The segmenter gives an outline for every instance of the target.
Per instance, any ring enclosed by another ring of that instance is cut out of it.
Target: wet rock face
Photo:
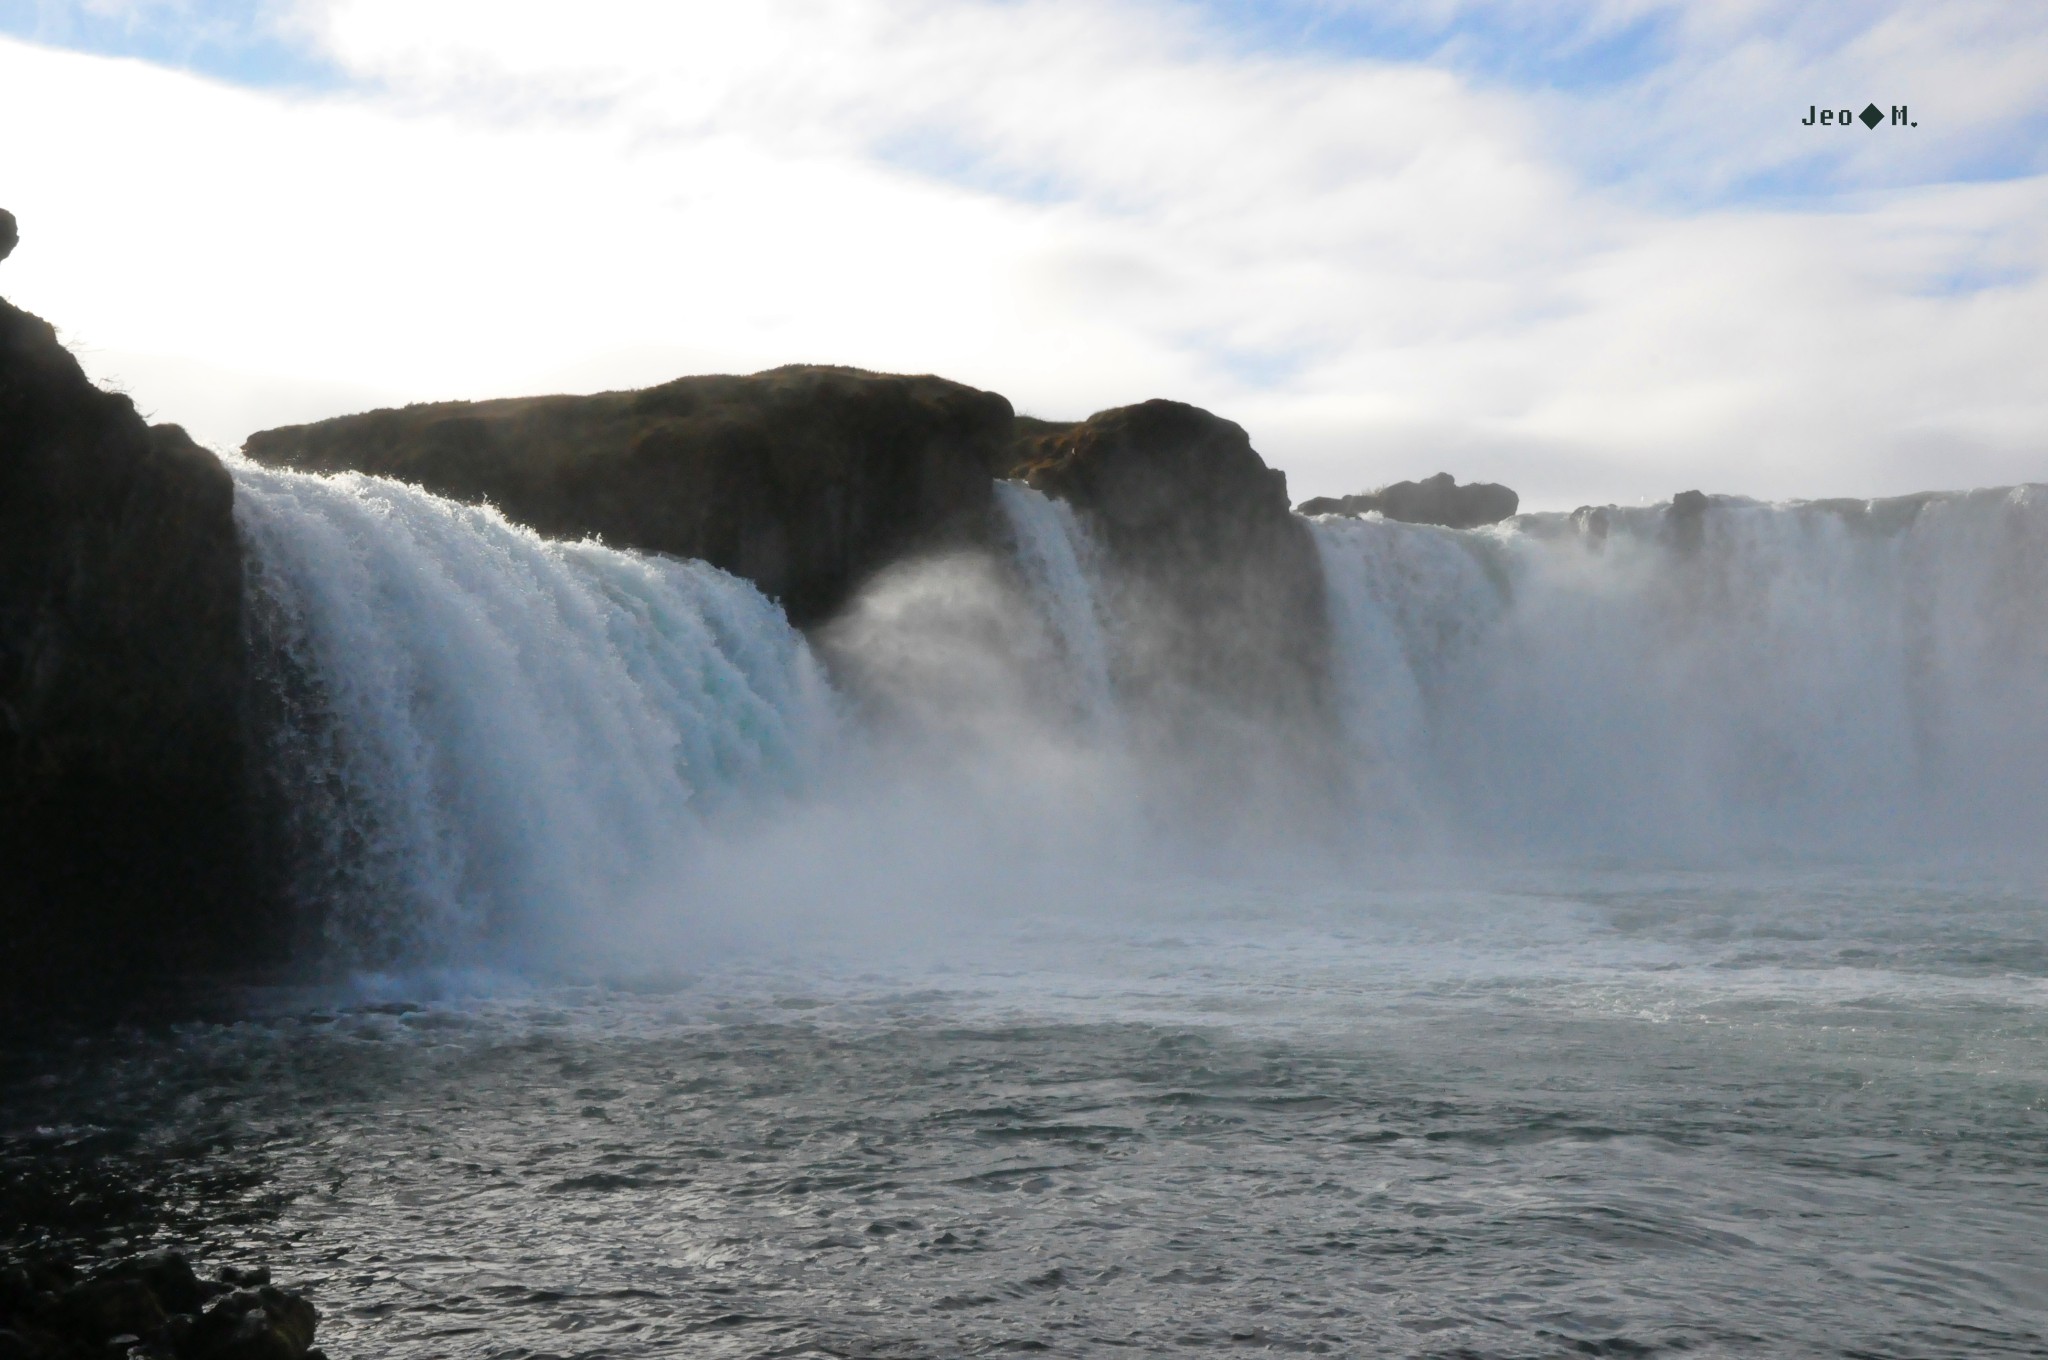
[[[1289,509],[1284,473],[1267,467],[1240,426],[1191,405],[1158,400],[1102,412],[1076,425],[1024,431],[1018,474],[1040,491],[1066,499],[1084,513],[1114,562],[1128,654],[1120,659],[1123,686],[1170,712],[1178,688],[1205,705],[1256,717],[1320,721],[1324,710],[1328,639],[1322,570],[1308,529]]]
[[[247,815],[240,551],[232,514],[233,485],[221,463],[173,426],[148,427],[127,398],[95,389],[46,322],[0,302],[0,942],[0,1010],[26,999],[110,999],[232,953],[250,960],[262,952]]]
[[[864,578],[908,551],[985,532],[992,505],[992,479],[1008,464],[1012,413],[1006,398],[936,378],[885,375],[844,368],[792,366],[746,377],[692,377],[637,392],[412,406],[263,432],[249,438],[243,451],[255,461],[313,471],[354,470],[397,477],[460,500],[492,502],[512,518],[550,536],[600,535],[612,545],[696,557],[751,580],[804,626],[832,614]]]
[[[301,1294],[271,1286],[267,1269],[224,1267],[216,1281],[202,1281],[184,1256],[172,1250],[86,1267],[65,1259],[0,1260],[0,1360],[67,1360],[81,1356],[142,1356],[173,1360],[323,1360],[313,1345],[319,1317],[314,1305]]]
[[[1375,511],[1392,520],[1462,529],[1494,524],[1514,516],[1520,507],[1518,494],[1506,486],[1489,483],[1471,483],[1460,486],[1449,473],[1439,473],[1420,481],[1397,482],[1374,491],[1341,497],[1319,497],[1303,503],[1299,510],[1306,515],[1331,514],[1361,515]]]

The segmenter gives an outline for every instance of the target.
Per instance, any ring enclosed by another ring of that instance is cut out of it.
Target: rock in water
[[[45,322],[0,301],[0,1008],[32,998],[87,1001],[128,996],[138,984],[254,952],[262,933],[247,824],[240,560],[230,476],[218,460],[173,426],[149,427],[126,397],[97,390]]]
[[[752,581],[782,602],[792,621],[805,626],[832,614],[865,577],[908,552],[955,537],[981,536],[992,511],[992,484],[1009,460],[1012,412],[1005,398],[934,377],[886,375],[839,367],[789,366],[750,376],[689,377],[643,391],[418,405],[262,432],[250,437],[243,452],[258,462],[313,471],[353,470],[396,477],[463,501],[489,500],[512,518],[550,536],[600,535],[613,545],[699,558]]]
[[[1332,514],[1361,515],[1375,511],[1392,520],[1462,529],[1494,524],[1515,516],[1519,507],[1519,495],[1505,485],[1475,482],[1460,486],[1449,473],[1439,473],[1420,481],[1398,482],[1370,492],[1341,497],[1319,497],[1303,503],[1299,511],[1305,515]]]
[[[1241,777],[1256,764],[1294,763],[1303,771],[1315,767],[1316,736],[1327,717],[1328,628],[1321,566],[1308,528],[1289,511],[1284,473],[1266,466],[1241,426],[1188,404],[1155,400],[1102,412],[1070,427],[1034,423],[1021,428],[1021,477],[1040,491],[1066,499],[1088,517],[1114,564],[1116,605],[1125,616],[1119,684],[1140,710],[1178,715],[1168,741],[1185,746],[1192,722],[1215,754],[1219,798],[1242,795]],[[1236,732],[1264,750],[1227,754]]]

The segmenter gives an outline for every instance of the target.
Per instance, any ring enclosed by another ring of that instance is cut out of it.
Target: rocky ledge
[[[1305,515],[1335,514],[1360,515],[1376,512],[1391,520],[1461,529],[1497,523],[1513,517],[1519,509],[1519,494],[1502,484],[1470,483],[1460,486],[1449,473],[1439,473],[1419,481],[1397,482],[1372,491],[1341,497],[1318,497],[1303,503],[1298,510]]]
[[[803,627],[831,615],[866,577],[911,551],[981,534],[991,511],[993,482],[1010,460],[1013,412],[1006,398],[935,377],[887,375],[840,367],[790,366],[748,376],[690,377],[640,391],[412,405],[251,435],[242,452],[256,462],[318,472],[350,470],[399,478],[456,500],[491,502],[511,518],[552,537],[600,536],[613,545],[699,558],[754,582]]]
[[[278,1360],[326,1360],[313,1346],[319,1313],[303,1294],[275,1287],[266,1267],[224,1267],[212,1281],[200,1278],[186,1258],[175,1251],[161,1251],[87,1267],[70,1260],[32,1257],[0,1261],[0,1360]]]

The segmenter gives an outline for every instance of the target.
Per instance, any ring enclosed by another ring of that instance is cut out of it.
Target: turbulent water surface
[[[301,892],[324,937],[323,968],[306,982],[233,999],[214,1020],[10,1043],[0,1061],[0,1155],[15,1238],[166,1239],[267,1260],[317,1299],[329,1354],[479,1357],[1070,1354],[1980,1356],[2048,1353],[2048,593],[2048,506],[2039,487],[1889,503],[1540,516],[1474,533],[1330,518],[1312,524],[1330,592],[1333,781],[1300,792],[1161,746],[1122,702],[1138,650],[1084,526],[1063,505],[1005,486],[1011,552],[911,563],[879,580],[813,648],[750,588],[705,567],[562,543],[386,482],[238,470],[256,646],[275,696],[274,774],[300,811]],[[1180,782],[1237,778],[1280,799],[1253,841],[1177,820]]]
[[[290,1004],[265,1017],[35,1056],[7,1103],[44,1127],[12,1139],[43,1171],[106,1158],[160,1199],[167,1231],[267,1258],[312,1287],[335,1356],[1116,1354],[1246,1349],[1370,1355],[2038,1355],[2048,1351],[2048,950],[2039,885],[1821,872],[1630,873],[1580,869],[1479,889],[1184,889],[926,942],[917,962],[845,968],[802,959],[727,965],[652,993],[569,987],[395,1006]]]

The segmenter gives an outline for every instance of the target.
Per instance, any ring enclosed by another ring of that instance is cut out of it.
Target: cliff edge
[[[242,452],[260,463],[319,472],[350,470],[398,478],[460,501],[491,501],[509,517],[551,537],[601,536],[610,544],[705,560],[755,583],[803,627],[831,615],[869,574],[919,547],[982,534],[992,507],[992,482],[1009,460],[1012,410],[1006,398],[934,377],[889,375],[842,367],[788,366],[749,376],[688,377],[639,391],[414,405],[261,432],[249,437]]]
[[[149,427],[126,397],[97,389],[43,320],[0,301],[0,1002],[119,996],[226,957],[254,954],[254,849],[248,828],[240,551],[233,518],[233,484],[220,462],[174,426]]]

